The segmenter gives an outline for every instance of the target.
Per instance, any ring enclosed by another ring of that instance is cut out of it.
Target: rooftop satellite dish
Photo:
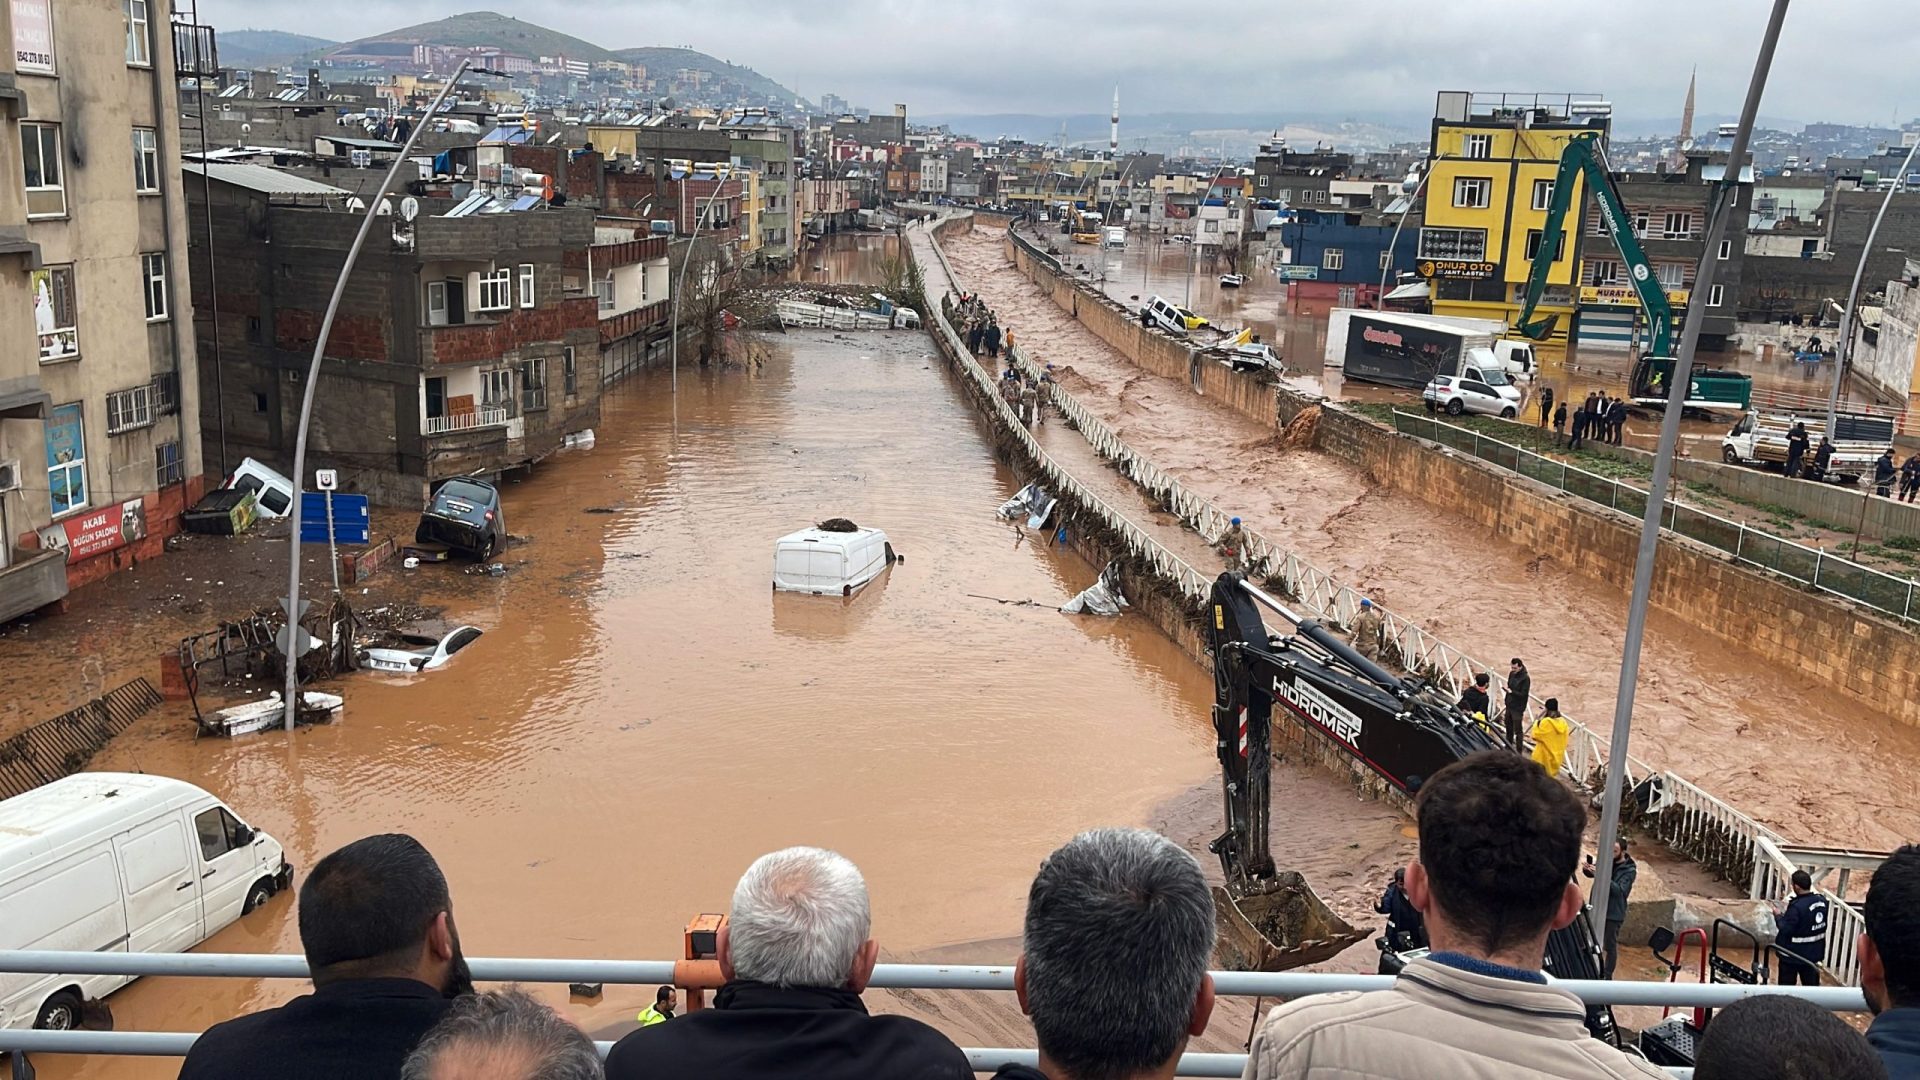
[[[1682,152],[1689,152],[1695,148],[1697,141],[1691,137],[1682,141],[1681,148]]]
[[[383,197],[380,202],[376,210],[376,214],[382,216],[391,216],[393,213],[393,206],[391,200]]]
[[[359,212],[364,210],[366,206],[365,202],[357,196],[352,196],[347,203],[347,209],[352,212]]]
[[[400,215],[404,221],[411,222],[417,218],[419,211],[419,202],[417,198],[409,196],[402,199],[400,206]]]

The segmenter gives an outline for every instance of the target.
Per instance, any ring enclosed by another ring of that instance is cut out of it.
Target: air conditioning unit
[[[18,460],[0,462],[0,493],[4,493],[18,490],[20,486],[20,466]]]

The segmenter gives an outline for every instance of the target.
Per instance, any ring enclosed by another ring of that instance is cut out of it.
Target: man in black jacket
[[[672,1022],[640,1028],[619,1040],[606,1059],[607,1080],[710,1077],[737,1080],[849,1080],[882,1077],[898,1080],[972,1080],[968,1058],[937,1030],[909,1017],[868,1015],[861,999],[878,957],[878,944],[870,938],[870,905],[865,883],[856,866],[841,855],[816,848],[795,847],[765,855],[751,865],[735,887],[728,921],[717,936],[718,961],[727,982],[716,994],[712,1009],[690,1010]]]
[[[1637,864],[1628,853],[1627,839],[1622,837],[1615,840],[1609,884],[1609,896],[1603,942],[1604,952],[1603,978],[1612,979],[1617,965],[1619,935],[1627,914],[1627,906],[1637,875]],[[1582,871],[1589,878],[1596,876],[1592,856],[1588,856]]]
[[[1812,890],[1812,881],[1808,871],[1796,870],[1791,878],[1793,897],[1777,921],[1778,982],[1783,985],[1820,986],[1820,978],[1817,965],[1824,960],[1828,928],[1828,900]]]
[[[1505,729],[1509,748],[1517,752],[1524,752],[1525,713],[1530,701],[1530,676],[1524,662],[1516,656],[1511,660],[1504,701],[1504,713]]]
[[[1137,1080],[1171,1076],[1190,1039],[1205,1032],[1215,1001],[1208,965],[1215,938],[1214,907],[1202,870],[1191,855],[1164,836],[1138,829],[1101,829],[1079,835],[1045,859],[1031,887],[1024,924],[1023,951],[1015,970],[1015,992],[1022,1008],[1033,1020],[1040,1067],[1007,1064],[995,1076],[1001,1080]]]
[[[298,923],[315,991],[276,1008],[215,1025],[199,1038],[185,1060],[179,1080],[398,1080],[405,1060],[421,1037],[445,1015],[453,997],[473,990],[452,918],[448,885],[432,856],[418,841],[404,834],[382,834],[355,841],[320,860],[299,893]]]
[[[1490,709],[1490,699],[1488,690],[1490,683],[1490,676],[1485,673],[1475,675],[1474,684],[1462,693],[1457,706],[1470,716],[1477,714],[1484,719],[1488,717]]]

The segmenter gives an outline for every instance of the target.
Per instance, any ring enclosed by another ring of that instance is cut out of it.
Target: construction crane
[[[1565,234],[1565,221],[1578,177],[1584,175],[1599,207],[1602,224],[1625,263],[1627,281],[1634,292],[1648,324],[1649,348],[1636,359],[1630,378],[1629,396],[1640,406],[1665,407],[1673,368],[1673,312],[1665,291],[1635,231],[1616,186],[1605,165],[1597,131],[1572,136],[1561,156],[1541,237],[1531,265],[1522,308],[1513,328],[1521,336],[1541,342],[1552,334],[1559,317],[1534,318]],[[1682,408],[1746,410],[1752,399],[1752,376],[1733,371],[1694,367]]]

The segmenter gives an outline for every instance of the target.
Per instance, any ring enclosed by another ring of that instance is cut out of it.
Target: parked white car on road
[[[1517,414],[1517,405],[1485,381],[1453,376],[1435,376],[1423,390],[1423,401],[1453,416],[1469,413],[1513,419]]]

